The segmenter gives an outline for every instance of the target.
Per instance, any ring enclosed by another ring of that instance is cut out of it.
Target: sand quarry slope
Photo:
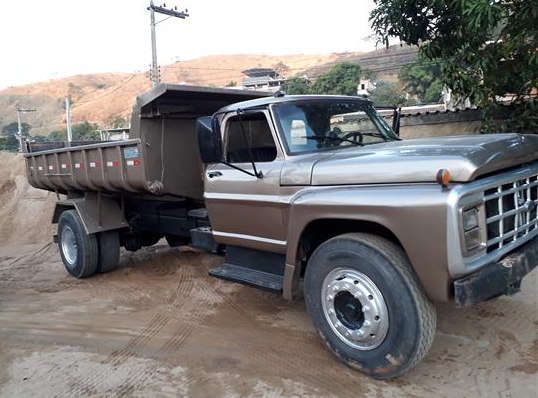
[[[51,241],[54,231],[54,227],[51,223],[52,211],[56,197],[54,193],[36,189],[30,186],[26,177],[24,159],[21,154],[14,154],[0,151],[0,246],[17,244],[42,243]]]

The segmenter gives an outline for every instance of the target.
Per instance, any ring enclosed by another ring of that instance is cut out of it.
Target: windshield
[[[335,149],[353,146],[361,146],[399,139],[369,103],[361,101],[347,100],[336,101],[332,99],[325,100],[310,100],[299,102],[276,104],[274,110],[278,124],[286,145],[288,153],[294,154],[331,148]]]

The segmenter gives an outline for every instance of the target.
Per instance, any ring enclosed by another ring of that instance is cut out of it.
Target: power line
[[[83,105],[100,99],[112,94],[116,92],[125,86],[132,80],[138,76],[140,76],[138,74],[134,74],[128,78],[122,83],[118,87],[114,87],[114,89],[98,97],[86,100],[87,101],[79,102],[75,102],[74,105],[77,106]],[[85,96],[87,95],[86,93]]]

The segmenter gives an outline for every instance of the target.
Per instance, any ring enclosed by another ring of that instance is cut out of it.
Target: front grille
[[[520,179],[492,188],[488,189],[484,192],[485,196],[485,204],[487,231],[487,253],[512,244],[532,231],[538,228],[538,175],[533,175],[526,178]]]

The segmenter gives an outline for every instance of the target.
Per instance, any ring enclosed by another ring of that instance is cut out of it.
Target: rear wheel
[[[118,232],[114,230],[98,233],[99,258],[97,268],[97,272],[104,273],[109,272],[117,268],[119,262],[120,250],[120,240]]]
[[[85,232],[82,222],[80,218],[75,210],[63,211],[58,221],[58,244],[62,260],[69,274],[77,278],[83,278],[93,275],[97,269],[99,254],[97,238],[95,234],[89,235]]]
[[[306,271],[304,288],[307,309],[316,329],[330,350],[347,364],[374,378],[385,379],[399,376],[421,361],[428,351],[433,341],[436,322],[435,308],[425,295],[403,251],[396,245],[380,237],[367,234],[353,233],[338,236],[329,240],[318,247],[310,258]]]

